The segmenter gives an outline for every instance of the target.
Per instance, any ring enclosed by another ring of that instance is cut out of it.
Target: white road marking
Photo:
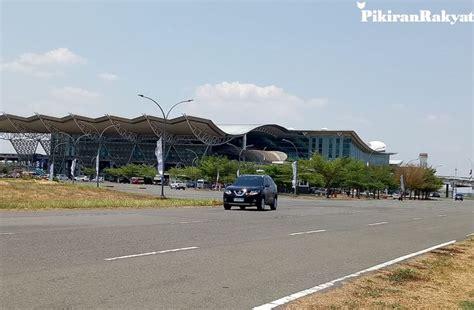
[[[444,217],[448,215],[445,214],[442,214],[438,215],[438,217]]]
[[[368,224],[368,226],[373,226],[386,224],[389,222],[380,222],[376,223]]]
[[[414,217],[416,218],[411,219],[414,220],[421,220],[423,218]]]
[[[205,221],[185,221],[183,222],[178,222],[178,224],[185,224],[198,223],[202,223]]]
[[[291,236],[306,234],[310,234],[315,233],[324,232],[327,230],[313,230],[315,231],[300,232],[288,234]]]
[[[120,259],[132,258],[144,256],[152,255],[169,253],[174,252],[189,250],[198,249],[198,247],[185,247],[187,248],[182,248],[167,250],[151,252],[138,254],[129,255],[117,257],[109,258],[104,259],[107,261],[117,260]]]
[[[0,233],[0,235],[11,235],[14,233]]]
[[[263,305],[259,306],[253,308],[253,310],[263,310],[272,309],[278,307],[287,303],[308,295],[325,289],[333,286],[337,283],[348,279],[357,277],[363,274],[370,272],[375,271],[402,261],[431,251],[436,249],[442,247],[452,244],[456,242],[456,239],[448,242],[441,244],[416,252],[391,260],[360,271],[334,280],[287,296]]]
[[[474,233],[473,233],[466,235],[467,237],[472,236],[474,236]]]

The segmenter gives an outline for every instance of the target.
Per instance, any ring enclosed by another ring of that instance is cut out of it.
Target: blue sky
[[[156,108],[136,95],[142,93],[155,98],[166,108],[183,99],[194,98],[196,102],[176,108],[173,117],[185,113],[212,119],[217,123],[275,123],[298,129],[353,129],[366,141],[379,140],[386,143],[389,151],[398,152],[393,158],[408,160],[416,158],[420,152],[429,152],[429,163],[437,167],[440,174],[453,174],[458,167],[458,175],[467,175],[473,158],[473,24],[441,24],[363,23],[355,1],[274,1],[173,2],[153,1],[131,2],[93,1],[43,2],[1,1],[1,90],[0,111],[27,116],[37,112],[61,116],[71,113],[98,116],[106,113],[120,116],[133,117],[143,114],[156,114]],[[461,14],[473,12],[472,1],[384,1],[366,0],[366,8],[411,13],[424,9]],[[9,146],[2,142],[0,152],[11,151]]]

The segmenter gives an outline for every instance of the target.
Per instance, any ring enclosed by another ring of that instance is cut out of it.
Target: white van
[[[203,179],[198,179],[196,183],[196,187],[197,189],[201,189],[210,188],[210,183],[207,181]]]

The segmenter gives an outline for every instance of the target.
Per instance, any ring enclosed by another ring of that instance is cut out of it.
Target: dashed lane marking
[[[178,224],[185,224],[200,223],[204,223],[204,221],[184,221],[182,222],[178,222]]]
[[[161,254],[176,252],[180,251],[184,251],[189,250],[198,249],[198,247],[184,247],[186,248],[182,248],[167,250],[159,251],[144,253],[128,255],[116,257],[108,258],[104,259],[107,261],[110,261],[122,259],[132,258],[145,256]]]
[[[368,226],[374,226],[386,224],[389,222],[378,222],[376,223],[368,224]]]
[[[291,236],[301,235],[306,234],[310,234],[315,233],[324,232],[327,230],[312,230],[314,231],[299,232],[288,234]]]

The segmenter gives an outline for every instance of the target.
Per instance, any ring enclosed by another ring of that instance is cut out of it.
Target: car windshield
[[[244,177],[239,177],[233,184],[233,185],[240,186],[261,186],[263,183],[263,178],[260,176],[242,176]]]

